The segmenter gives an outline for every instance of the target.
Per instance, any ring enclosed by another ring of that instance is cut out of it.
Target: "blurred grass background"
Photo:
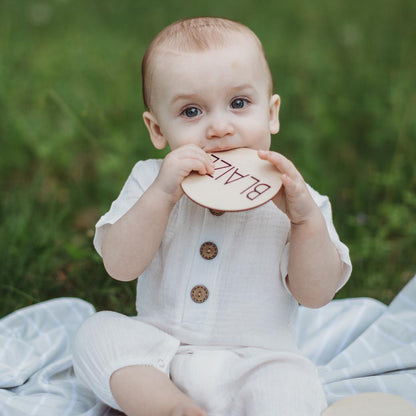
[[[282,98],[281,131],[274,139],[273,147],[292,159],[310,184],[332,199],[335,225],[343,241],[350,247],[354,268],[352,279],[337,297],[369,296],[388,303],[416,272],[416,93],[415,84],[416,2],[412,0],[339,1],[335,0],[250,1],[192,2],[180,0],[161,2],[99,0],[0,0],[0,297],[0,316],[24,306],[55,297],[74,296],[89,300],[99,309],[116,309],[125,313],[134,313],[135,283],[119,283],[106,276],[100,259],[92,247],[94,224],[116,196],[135,162],[140,159],[163,156],[152,148],[141,120],[142,106],[139,81],[140,60],[147,45],[156,33],[172,21],[185,17],[204,15],[219,15],[242,21],[256,32],[264,44],[275,80],[276,91]]]

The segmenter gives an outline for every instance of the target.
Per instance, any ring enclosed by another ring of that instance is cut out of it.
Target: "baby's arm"
[[[103,262],[108,273],[117,280],[128,281],[137,278],[151,262],[160,245],[173,207],[183,194],[180,185],[183,179],[192,171],[197,171],[201,174],[213,173],[212,162],[208,154],[196,146],[192,145],[187,145],[178,148],[167,155],[162,164],[159,174],[153,183],[143,194],[128,212],[109,228],[103,240],[102,247]]]
[[[325,221],[318,207],[311,196],[301,175],[293,164],[285,157],[277,153],[260,151],[259,156],[263,159],[270,161],[282,174],[283,187],[273,202],[288,215],[291,222],[291,235],[287,282],[288,288],[299,303],[308,307],[315,308],[325,305],[333,298],[342,278],[342,263],[338,253],[330,238]]]

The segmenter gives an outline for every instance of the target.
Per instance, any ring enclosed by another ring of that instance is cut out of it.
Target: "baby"
[[[140,161],[134,167],[118,198],[97,224],[94,243],[110,276],[123,282],[138,278],[136,306],[139,315],[130,317],[113,312],[99,312],[87,320],[79,330],[74,347],[74,366],[77,376],[105,403],[130,415],[291,416],[318,416],[326,407],[325,396],[315,367],[296,349],[295,328],[298,303],[315,309],[329,302],[352,273],[348,250],[340,241],[332,223],[330,202],[307,185],[293,163],[279,153],[270,151],[271,135],[279,131],[280,96],[272,93],[273,82],[261,43],[253,32],[242,24],[221,18],[192,18],[173,23],[158,34],[145,53],[142,68],[144,102],[148,110],[143,115],[153,145],[159,150],[169,145],[171,151],[164,159]],[[210,152],[241,148],[258,149],[258,157],[271,163],[282,173],[282,188],[273,201],[251,211],[224,213],[203,208],[184,196],[180,184],[193,170],[202,175],[214,173]]]

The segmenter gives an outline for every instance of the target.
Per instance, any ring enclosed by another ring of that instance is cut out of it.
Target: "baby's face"
[[[150,128],[149,122],[144,115],[153,142],[157,148],[162,148],[168,143],[172,150],[184,144],[195,144],[207,152],[226,150],[242,147],[269,150],[271,140],[270,133],[277,133],[279,128],[278,113],[280,101],[278,95],[270,95],[270,83],[265,61],[260,50],[253,40],[240,36],[231,40],[225,47],[194,53],[169,51],[159,54],[151,82],[151,98],[152,116],[155,128]]]

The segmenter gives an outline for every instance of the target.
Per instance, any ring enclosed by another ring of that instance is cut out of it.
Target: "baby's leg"
[[[79,381],[90,389],[102,401],[115,409],[122,410],[129,415],[153,415],[157,416],[206,415],[199,407],[173,384],[168,376],[172,358],[176,355],[179,345],[179,340],[150,325],[117,313],[104,311],[97,313],[86,320],[78,331],[73,348],[73,363],[75,372]]]
[[[206,416],[205,412],[192,400],[178,389],[166,375],[152,366],[127,366],[118,370],[112,375],[110,382],[112,392],[114,397],[122,410],[129,416]]]
[[[319,416],[326,407],[326,399],[316,369],[310,361],[298,354],[287,352],[258,351],[254,348],[252,353],[247,352],[246,360],[240,369],[247,371],[247,377],[239,392],[240,402],[246,416],[254,416],[258,415],[267,416],[281,415],[288,416]],[[230,415],[240,415],[240,410],[236,407]],[[245,376],[243,371],[240,376]]]
[[[268,350],[256,348],[239,348],[223,350],[211,347],[206,349],[190,346],[179,350],[172,361],[171,368],[171,377],[179,387],[201,404],[209,415],[226,416],[319,416],[326,407],[325,396],[315,367],[306,359],[294,353]]]

